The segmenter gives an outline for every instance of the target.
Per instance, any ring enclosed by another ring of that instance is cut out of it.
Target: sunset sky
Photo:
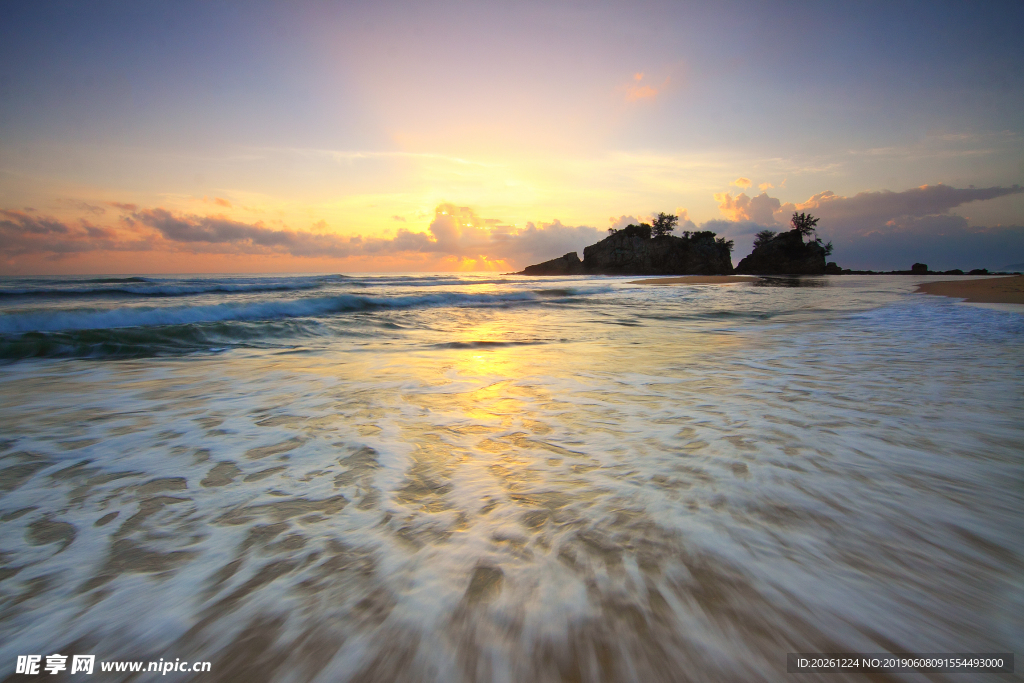
[[[834,259],[843,267],[890,269],[924,261],[934,268],[998,268],[1024,260],[1024,2],[885,3],[493,2],[36,2],[5,2],[0,29],[0,274],[247,272],[358,272],[517,269],[592,244],[613,228],[663,211],[679,213],[685,227],[714,230],[735,240],[734,263],[750,252],[753,232],[784,226],[795,209],[821,216],[819,235],[835,243]]]

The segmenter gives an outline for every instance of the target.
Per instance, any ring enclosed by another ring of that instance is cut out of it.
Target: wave
[[[41,310],[0,315],[0,334],[22,334],[26,333],[192,324],[229,321],[264,320],[319,316],[377,309],[437,306],[492,306],[549,300],[552,295],[529,291],[493,294],[444,293],[383,297],[349,295],[255,302],[233,302],[209,305],[150,307],[135,306],[95,310]]]
[[[104,284],[117,283],[139,283],[152,281],[143,277],[125,277],[121,278],[113,277],[108,277],[106,278],[96,278],[83,280],[83,282]]]
[[[0,298],[9,297],[108,297],[115,296],[168,297],[220,293],[251,293],[312,290],[321,288],[328,282],[324,280],[307,281],[261,282],[229,282],[219,281],[168,283],[141,278],[109,279],[77,281],[92,284],[118,284],[123,286],[102,287],[92,286],[54,286],[51,281],[40,287],[0,288]],[[124,286],[127,283],[137,283],[139,286]]]
[[[299,341],[325,336],[323,326],[304,324],[298,321],[270,321],[266,322],[233,322],[106,329],[76,330],[53,332],[32,332],[19,335],[0,335],[0,362],[11,362],[32,358],[79,358],[118,359],[219,352],[238,347],[262,348],[288,346],[294,348]],[[332,336],[338,336],[339,330],[330,330]]]

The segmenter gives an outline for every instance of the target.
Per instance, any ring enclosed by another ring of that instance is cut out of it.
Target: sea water
[[[209,674],[170,673],[168,680],[314,681],[785,681],[787,652],[1024,652],[1024,316],[912,293],[916,277],[846,276],[770,280],[735,285],[651,286],[605,277],[539,278],[494,275],[328,276],[19,279],[0,281],[0,673],[13,676],[18,655],[94,654],[98,660],[210,661]]]

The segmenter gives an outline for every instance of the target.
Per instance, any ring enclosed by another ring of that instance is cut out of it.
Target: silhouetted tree
[[[676,215],[667,214],[662,212],[652,221],[652,236],[657,237],[671,233],[677,225],[679,219]]]
[[[753,248],[756,249],[770,241],[777,235],[776,231],[766,229],[756,233],[753,245]]]
[[[797,231],[800,235],[804,237],[808,236],[815,231],[816,226],[820,219],[806,213],[796,213],[795,211],[791,220],[792,228]]]
[[[635,224],[631,224],[622,229],[622,232],[630,236],[640,237],[646,239],[650,239],[651,237],[652,225],[645,223],[640,223],[639,225]]]

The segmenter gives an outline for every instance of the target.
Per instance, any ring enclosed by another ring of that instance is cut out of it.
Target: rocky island
[[[736,266],[736,273],[762,275],[775,274],[795,275],[840,274],[843,270],[835,263],[826,263],[826,257],[832,253],[832,243],[823,244],[821,239],[812,236],[819,219],[805,213],[794,213],[791,222],[792,229],[781,233],[769,230],[762,231],[756,234],[753,251]]]
[[[630,225],[620,230],[612,230],[607,238],[585,248],[582,262],[574,251],[539,264],[529,266],[517,274],[543,276],[595,274],[608,275],[729,275],[735,272],[745,274],[813,274],[840,273],[841,269],[834,263],[826,264],[825,257],[831,253],[831,244],[822,244],[820,238],[809,238],[819,220],[807,214],[794,214],[792,230],[779,234],[769,230],[759,233],[752,253],[741,261],[734,271],[731,259],[733,242],[717,236],[711,231],[686,231],[680,236],[670,235],[679,220],[676,216],[662,213],[649,224]]]

